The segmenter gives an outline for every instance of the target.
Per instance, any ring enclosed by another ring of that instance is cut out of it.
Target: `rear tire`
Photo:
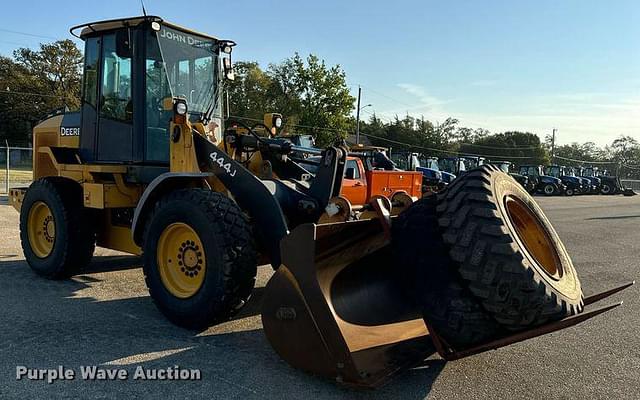
[[[613,190],[612,186],[606,183],[605,183],[602,185],[601,192],[603,195],[609,195],[613,194]]]
[[[398,264],[404,266],[403,279],[411,297],[419,306],[425,319],[450,345],[463,347],[484,342],[496,336],[500,330],[499,325],[483,308],[469,290],[463,287],[448,256],[448,252],[438,228],[436,212],[437,199],[435,195],[428,195],[417,201],[399,216],[392,225],[392,243]]]
[[[557,189],[557,187],[553,184],[546,184],[543,189],[544,194],[547,196],[552,196],[556,193]]]
[[[83,206],[82,193],[82,188],[75,182],[59,178],[42,178],[33,182],[28,189],[21,207],[20,220],[20,233],[21,243],[26,260],[34,272],[49,279],[61,279],[66,278],[78,272],[90,262],[95,248],[96,238],[95,230],[91,229],[89,211]],[[36,213],[41,214],[39,219]]]
[[[144,243],[144,270],[146,283],[152,298],[162,313],[175,324],[190,329],[201,329],[228,318],[238,311],[249,299],[254,286],[257,269],[257,259],[250,228],[247,218],[233,201],[222,194],[204,189],[183,189],[172,193],[160,200],[145,226]],[[193,266],[186,260],[190,253]],[[193,238],[185,236],[189,231]],[[178,233],[171,235],[177,229]]]
[[[574,189],[567,188],[565,191],[565,195],[568,196],[573,196],[575,194]]]
[[[513,330],[521,329],[579,313],[583,308],[583,298],[579,279],[565,248],[549,221],[534,200],[510,177],[491,165],[487,165],[472,171],[460,178],[455,186],[438,196],[438,206],[439,224],[443,231],[443,237],[450,250],[449,254],[464,286],[468,288],[500,325]]]

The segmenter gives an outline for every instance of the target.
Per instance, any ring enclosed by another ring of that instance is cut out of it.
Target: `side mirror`
[[[132,58],[131,49],[132,48],[131,43],[132,37],[131,33],[130,28],[125,29],[117,30],[115,39],[116,43],[116,55],[121,58]]]
[[[356,169],[352,167],[345,169],[345,179],[349,179],[352,180],[356,179]]]
[[[224,74],[226,78],[227,79],[231,81],[235,79],[232,62],[230,57],[225,57],[227,58],[223,58],[223,64]]]

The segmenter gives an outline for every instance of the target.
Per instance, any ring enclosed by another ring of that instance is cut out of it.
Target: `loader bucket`
[[[402,266],[395,263],[388,239],[389,235],[383,219],[366,220],[319,224],[302,224],[295,229],[281,241],[282,263],[267,284],[262,306],[262,322],[266,336],[277,353],[293,367],[336,380],[341,383],[359,387],[378,387],[397,373],[422,363],[424,359],[437,352],[447,362],[506,346],[576,325],[618,307],[621,302],[599,307],[594,305],[602,300],[631,286],[633,282],[584,298],[585,309],[582,313],[512,333],[504,332],[484,342],[465,348],[456,348],[447,343],[419,312],[417,307],[406,297],[400,277]]]
[[[425,323],[416,307],[406,298],[390,255],[390,247],[381,222],[376,219],[337,223],[319,224],[304,224],[294,229],[281,243],[282,264],[268,283],[263,303],[262,318],[265,334],[277,353],[292,366],[351,385],[375,387],[381,384],[395,372],[421,361],[434,352]]]

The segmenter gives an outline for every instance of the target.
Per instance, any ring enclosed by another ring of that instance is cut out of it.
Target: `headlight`
[[[274,122],[274,126],[279,129],[280,128],[282,127],[282,118],[278,116],[278,117],[275,118]]]
[[[187,114],[188,109],[187,108],[187,104],[184,102],[180,101],[175,103],[175,110],[176,114],[181,115],[183,116]]]

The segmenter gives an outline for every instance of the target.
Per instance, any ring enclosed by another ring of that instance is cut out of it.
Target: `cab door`
[[[345,170],[345,176],[343,180],[341,191],[341,195],[345,197],[350,201],[352,205],[361,205],[366,204],[367,198],[367,184],[363,166],[362,163],[358,163],[356,159],[347,159]],[[349,170],[353,170],[352,180],[349,176],[348,178]]]
[[[133,78],[132,45],[130,41],[131,34],[128,30],[124,29],[102,36],[100,86],[98,102],[97,135],[97,161],[133,161],[133,91]]]

